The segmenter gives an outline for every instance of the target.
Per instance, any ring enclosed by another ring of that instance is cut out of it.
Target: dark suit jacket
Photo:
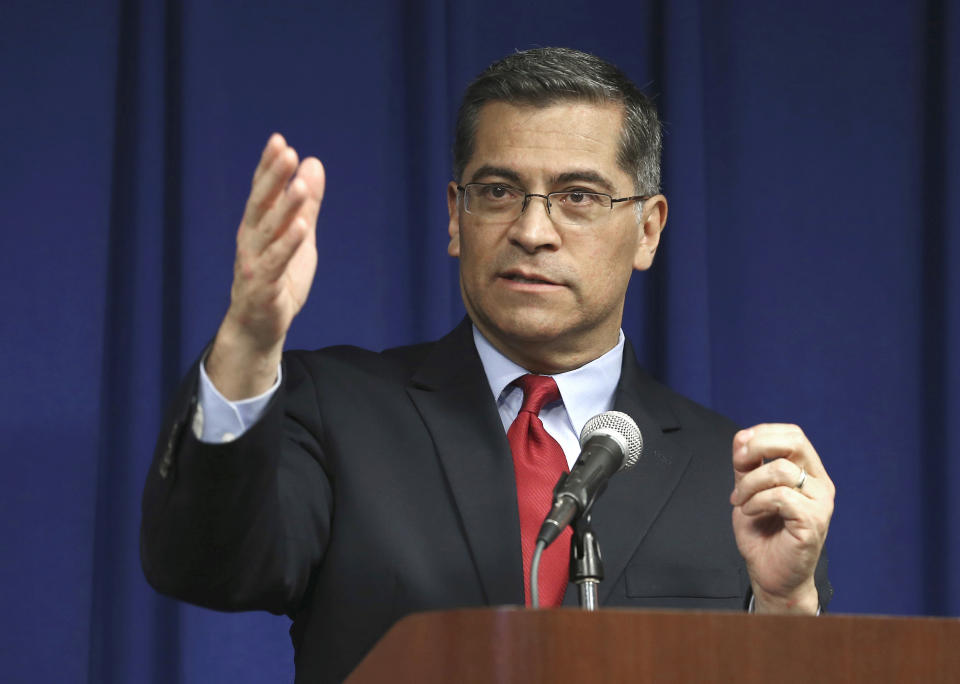
[[[261,420],[238,440],[221,446],[200,443],[189,428],[196,400],[197,368],[187,376],[159,441],[143,498],[142,559],[147,580],[158,590],[190,602],[221,610],[263,609],[291,616],[298,682],[340,681],[403,614],[430,609],[523,603],[523,581],[514,472],[508,443],[466,321],[441,341],[377,353],[349,347],[285,354],[283,383]],[[744,609],[750,583],[732,533],[729,494],[733,487],[730,450],[735,425],[657,383],[639,368],[628,343],[614,407],[634,417],[646,441],[639,465],[616,475],[593,509],[593,526],[602,548],[605,570],[599,598],[605,606]],[[825,570],[819,584],[824,607],[829,598]],[[564,603],[575,606],[578,594],[571,584]]]

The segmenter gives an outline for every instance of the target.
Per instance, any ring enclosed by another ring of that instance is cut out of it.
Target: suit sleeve
[[[266,610],[278,614],[294,614],[303,600],[313,569],[322,561],[330,530],[332,491],[321,447],[322,431],[314,382],[301,359],[287,355],[284,362],[283,381],[260,419],[237,440],[222,445],[199,442],[189,426],[196,407],[198,365],[194,366],[182,384],[159,437],[145,487],[142,504],[141,559],[147,581],[161,593],[216,610]]]

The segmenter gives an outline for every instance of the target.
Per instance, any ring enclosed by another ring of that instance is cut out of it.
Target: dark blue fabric
[[[216,614],[160,598],[144,583],[138,560],[139,496],[164,404],[180,374],[214,333],[228,302],[234,234],[260,148],[274,129],[326,164],[329,185],[319,227],[320,265],[309,302],[290,333],[290,346],[309,347],[345,342],[377,348],[439,336],[462,317],[455,262],[446,256],[446,189],[452,121],[462,88],[484,65],[514,49],[565,44],[610,58],[655,96],[665,121],[664,187],[672,210],[656,265],[632,283],[623,325],[653,375],[742,423],[791,420],[807,430],[838,486],[838,503],[828,543],[837,612],[960,615],[960,443],[951,428],[960,423],[960,9],[948,0],[917,2],[642,2],[462,3],[422,0],[344,3],[128,1],[85,3],[12,1],[4,4],[0,44],[0,116],[2,171],[3,452],[0,668],[6,681],[178,682],[290,680],[293,659],[282,616]]]

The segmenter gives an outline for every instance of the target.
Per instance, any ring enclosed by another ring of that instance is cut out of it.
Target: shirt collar
[[[588,420],[598,414],[612,409],[616,390],[621,374],[625,337],[620,329],[616,346],[600,357],[576,369],[552,376],[557,383],[565,409],[577,435]],[[493,397],[498,403],[503,400],[504,392],[514,380],[530,372],[501,354],[482,334],[474,324],[473,336]]]

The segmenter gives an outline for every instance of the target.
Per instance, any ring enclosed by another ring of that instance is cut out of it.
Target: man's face
[[[502,353],[532,371],[558,372],[578,367],[609,351],[617,342],[626,290],[632,270],[649,268],[666,218],[666,199],[659,195],[645,203],[643,220],[638,221],[633,201],[614,204],[611,213],[587,227],[555,224],[547,213],[544,199],[531,198],[523,215],[510,223],[493,223],[464,211],[454,183],[448,186],[450,254],[460,258],[460,283],[466,310],[479,329]],[[578,190],[606,193],[616,198],[635,194],[632,179],[616,162],[623,109],[616,105],[561,103],[541,108],[494,102],[485,104],[480,112],[472,157],[464,170],[462,184],[501,182],[532,193]]]

